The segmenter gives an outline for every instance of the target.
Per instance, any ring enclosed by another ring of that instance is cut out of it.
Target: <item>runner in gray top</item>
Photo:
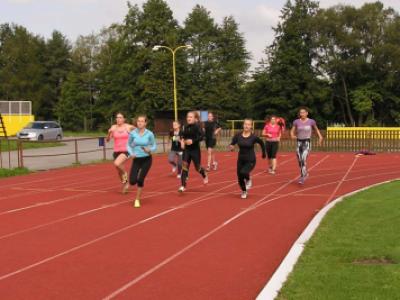
[[[316,124],[315,120],[308,118],[308,110],[305,108],[301,108],[299,111],[299,119],[295,120],[292,127],[291,132],[291,137],[297,140],[297,144],[296,151],[301,173],[299,180],[299,184],[303,184],[308,176],[307,167],[307,158],[309,153],[311,149],[311,140],[313,129],[314,129],[319,138],[319,144],[322,145],[323,138]]]

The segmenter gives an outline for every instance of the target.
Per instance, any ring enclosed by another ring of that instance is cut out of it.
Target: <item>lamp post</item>
[[[153,47],[153,51],[157,51],[162,48],[165,49],[169,50],[172,54],[173,64],[173,86],[174,106],[174,117],[175,121],[178,121],[178,113],[177,96],[176,67],[176,52],[181,49],[192,49],[194,48],[190,45],[185,45],[179,46],[173,49],[169,47],[160,45],[157,45]]]

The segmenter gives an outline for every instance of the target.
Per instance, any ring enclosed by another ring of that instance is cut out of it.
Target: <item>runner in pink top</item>
[[[278,152],[280,139],[283,131],[283,125],[281,122],[277,122],[277,116],[271,116],[267,121],[262,134],[266,137],[266,150],[268,158],[268,167],[269,165],[268,172],[271,174],[275,174],[276,171],[277,161],[276,157]]]
[[[128,175],[125,169],[124,164],[129,158],[129,154],[127,151],[127,146],[128,142],[129,134],[135,127],[132,125],[125,123],[125,116],[121,113],[116,114],[116,124],[109,129],[108,134],[106,139],[108,143],[112,138],[114,141],[114,153],[113,151],[114,164],[117,170],[120,179],[123,185],[123,193],[126,193],[129,187],[128,179]]]

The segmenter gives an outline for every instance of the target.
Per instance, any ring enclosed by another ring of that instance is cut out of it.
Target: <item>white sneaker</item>
[[[218,166],[218,164],[219,163],[215,162],[213,164],[213,170],[216,171]]]
[[[252,188],[252,181],[250,178],[246,183],[246,189],[248,190]]]
[[[277,173],[273,170],[271,170],[270,173],[271,175],[275,175]]]
[[[123,184],[122,192],[123,194],[127,194],[130,186],[129,182],[127,182]]]
[[[183,193],[185,191],[185,187],[183,186],[181,186],[178,190],[178,192]]]
[[[207,174],[205,178],[204,177],[203,182],[205,185],[209,183],[208,174]]]
[[[175,173],[177,169],[178,168],[174,167],[172,169],[172,173]]]
[[[179,179],[181,179],[181,174],[178,174],[177,177]]]
[[[248,195],[247,191],[242,191],[241,195],[241,199],[247,199]]]

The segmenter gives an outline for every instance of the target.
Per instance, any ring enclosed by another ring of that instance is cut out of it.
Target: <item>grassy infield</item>
[[[290,299],[339,299],[400,299],[400,181],[396,181],[357,194],[336,205],[326,216],[316,233],[306,246],[304,251],[278,298],[279,300]]]

